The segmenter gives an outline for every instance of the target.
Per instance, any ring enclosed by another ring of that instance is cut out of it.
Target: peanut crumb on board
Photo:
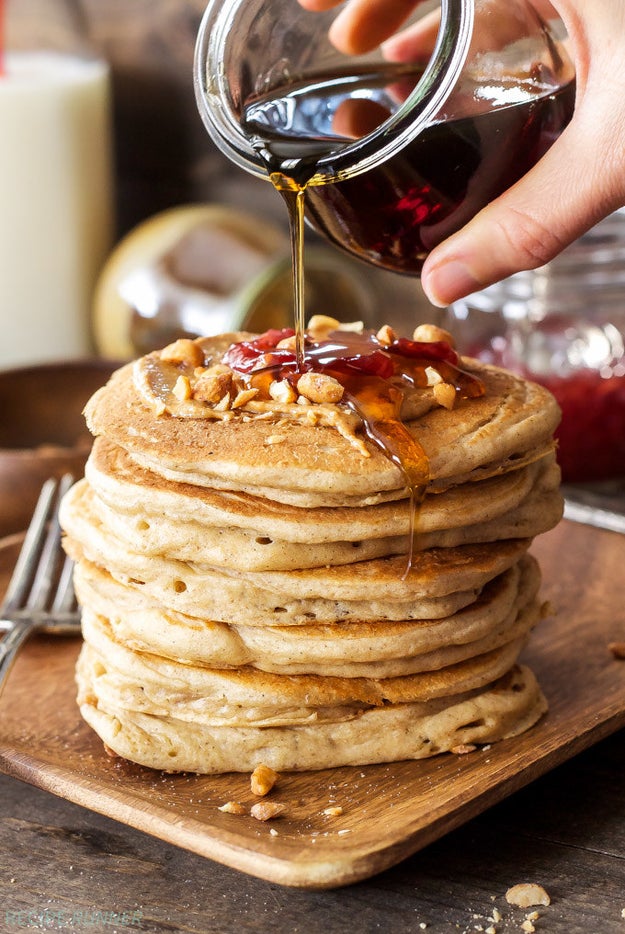
[[[548,906],[550,903],[550,898],[543,886],[533,883],[520,883],[508,889],[505,896],[507,902],[512,905],[523,908],[541,905]]]
[[[452,747],[450,751],[454,754],[458,755],[462,755],[467,754],[474,751],[477,747],[473,744],[462,744]]]
[[[329,816],[339,816],[343,814],[343,808],[340,806],[331,806],[323,809],[323,814]]]
[[[250,778],[251,790],[254,795],[261,797],[267,795],[275,785],[279,776],[273,769],[263,764],[259,764],[252,773]]]
[[[615,659],[625,660],[625,642],[611,642],[607,645],[609,650]]]
[[[250,813],[256,820],[263,821],[271,820],[280,816],[286,809],[286,805],[268,801],[262,801],[255,804],[251,807]]]
[[[218,810],[224,813],[227,813],[241,815],[247,813],[246,807],[239,802],[233,801],[229,801],[218,807]]]

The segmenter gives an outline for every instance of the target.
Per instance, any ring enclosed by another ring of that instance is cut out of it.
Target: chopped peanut
[[[257,395],[259,390],[256,387],[239,391],[232,402],[232,408],[234,409],[242,407]]]
[[[421,324],[413,331],[413,340],[420,342],[444,342],[453,347],[455,346],[454,338],[449,332],[435,325],[429,324]]]
[[[232,375],[230,371],[222,373],[214,373],[206,371],[197,381],[193,389],[193,398],[201,402],[205,402],[212,405],[216,404],[230,392],[232,387]]]
[[[477,747],[473,744],[461,744],[454,747],[452,747],[450,751],[454,754],[459,755],[463,755],[475,751]]]
[[[376,335],[377,340],[382,344],[387,346],[393,343],[396,338],[395,332],[393,330],[389,325],[383,325],[378,331]]]
[[[425,369],[425,374],[427,378],[427,383],[428,387],[432,387],[444,381],[442,376],[435,368],[431,366],[427,366]]]
[[[456,391],[454,386],[446,382],[442,382],[434,385],[432,391],[437,402],[443,407],[449,410],[451,410],[454,406],[456,398]]]
[[[286,805],[270,801],[262,801],[253,805],[250,811],[251,815],[256,819],[260,821],[265,821],[274,819],[282,814],[286,809]]]
[[[190,399],[192,395],[192,390],[190,382],[187,376],[180,375],[177,380],[172,390],[173,395],[180,401],[185,401]]]
[[[269,793],[276,783],[279,776],[274,770],[264,764],[260,764],[254,770],[251,776],[251,789],[252,793],[258,796],[264,796]]]
[[[340,328],[340,323],[337,319],[324,315],[313,315],[308,322],[307,333],[315,339],[323,339],[332,331]]]
[[[204,360],[203,352],[201,348],[194,340],[185,338],[179,339],[165,347],[160,353],[161,360],[173,363],[180,363],[195,367],[201,366]]]
[[[290,404],[295,402],[297,398],[297,393],[288,380],[281,380],[279,381],[273,380],[269,387],[269,395],[276,401],[285,404]]]
[[[621,660],[625,660],[625,642],[612,642],[608,644],[608,648],[614,658]]]
[[[541,905],[548,906],[550,903],[550,898],[547,892],[541,885],[533,883],[520,883],[508,889],[505,896],[508,903],[515,906],[523,908]]]
[[[344,391],[342,385],[334,378],[325,374],[312,372],[306,372],[298,380],[297,387],[300,394],[311,401],[317,403],[336,403],[340,401]]]
[[[343,808],[340,806],[332,806],[324,809],[323,814],[329,816],[339,816],[343,814]]]
[[[213,407],[215,411],[227,411],[230,407],[230,393],[228,392],[222,397],[220,401],[216,403]]]
[[[226,813],[241,815],[247,813],[244,805],[238,802],[234,801],[229,801],[224,804],[218,807],[219,811]]]

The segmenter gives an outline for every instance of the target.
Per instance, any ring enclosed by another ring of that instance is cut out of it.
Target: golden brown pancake
[[[123,366],[87,404],[86,419],[96,439],[84,477],[64,498],[61,516],[67,552],[76,560],[75,587],[83,609],[84,644],[76,670],[81,714],[113,752],[152,768],[206,772],[251,770],[261,762],[279,769],[307,769],[425,757],[468,743],[491,742],[527,730],[544,712],[547,704],[530,670],[518,664],[519,655],[545,610],[538,595],[540,574],[528,551],[532,538],[556,524],[563,511],[552,435],[560,415],[555,401],[543,388],[498,369],[463,359],[457,385],[483,386],[482,395],[440,388],[441,373],[432,372],[403,395],[402,419],[423,450],[430,473],[416,514],[405,472],[369,438],[353,408],[326,395],[303,396],[303,379],[263,398],[223,366],[223,354],[234,340],[251,335],[223,335],[178,346]]]
[[[285,726],[213,726],[197,720],[177,720],[168,709],[164,716],[126,709],[119,701],[119,692],[113,691],[114,701],[99,695],[100,679],[106,676],[106,664],[86,645],[79,659],[77,670],[78,700],[83,717],[103,739],[109,750],[140,764],[160,770],[207,773],[252,770],[261,763],[281,771],[322,768],[424,758],[470,743],[489,743],[517,735],[532,726],[546,711],[546,702],[530,669],[514,667],[499,679],[477,691],[420,703],[401,703],[355,709],[351,718],[340,720],[320,720],[313,715],[309,722]]]
[[[75,506],[84,514],[94,512],[96,520],[134,552],[237,569],[243,566],[251,571],[286,570],[353,563],[371,558],[409,553],[410,506],[406,500],[355,509],[346,507],[301,509],[246,495],[176,485],[133,465],[124,453],[99,439],[87,466],[86,479],[73,494],[81,501]],[[426,496],[418,511],[413,547],[417,550],[515,538],[531,538],[555,526],[562,513],[562,500],[558,490],[560,474],[552,455],[511,473]]]
[[[165,413],[155,418],[155,410],[144,400],[133,378],[134,367],[129,364],[114,374],[108,384],[96,393],[85,408],[88,426],[95,436],[103,435],[128,452],[135,462],[168,479],[212,488],[237,490],[299,505],[335,505],[374,502],[386,494],[405,497],[405,481],[400,470],[373,445],[365,440],[366,457],[333,426],[292,421],[290,417],[215,420],[207,418],[176,418]],[[485,394],[477,399],[460,399],[452,411],[436,406],[406,427],[418,438],[429,460],[432,489],[436,489],[504,472],[532,462],[553,449],[553,432],[559,420],[559,410],[551,394],[543,388],[496,368],[469,361],[465,368],[484,382]],[[216,338],[202,341],[204,348],[223,345]],[[280,437],[278,444],[267,442]]]
[[[92,564],[82,561],[77,565],[75,579],[77,594],[86,614],[95,614],[105,619],[117,641],[135,651],[156,654],[168,659],[215,668],[229,668],[247,665],[275,673],[324,675],[354,677],[392,677],[440,667],[483,653],[529,630],[538,620],[542,609],[537,597],[539,574],[535,560],[529,556],[487,585],[473,603],[451,616],[440,619],[378,623],[351,622],[321,626],[250,626],[227,624],[185,615],[147,602],[145,596],[120,583]]]

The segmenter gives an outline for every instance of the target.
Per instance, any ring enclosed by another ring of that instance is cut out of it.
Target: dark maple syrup
[[[414,140],[378,166],[353,177],[344,177],[330,184],[320,184],[317,176],[322,159],[326,174],[333,171],[332,160],[360,133],[368,133],[393,113],[422,74],[412,66],[389,65],[380,71],[350,75],[325,75],[283,88],[246,103],[241,126],[266,165],[273,182],[279,189],[306,188],[306,216],[315,228],[339,247],[372,264],[410,275],[418,275],[429,252],[532,168],[569,122],[576,93],[572,79],[560,88],[536,88],[530,83],[475,86],[474,99],[465,104],[472,112],[459,118],[441,119],[426,127]],[[344,135],[347,127],[354,135]]]

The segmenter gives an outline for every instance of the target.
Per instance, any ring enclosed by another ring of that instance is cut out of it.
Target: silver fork
[[[72,579],[73,562],[62,552],[60,527],[58,516],[60,501],[74,481],[68,473],[59,480],[49,479],[44,483],[0,611],[0,632],[5,634],[0,643],[0,694],[19,649],[33,632],[40,631],[57,634],[79,634],[80,620],[75,598]]]

